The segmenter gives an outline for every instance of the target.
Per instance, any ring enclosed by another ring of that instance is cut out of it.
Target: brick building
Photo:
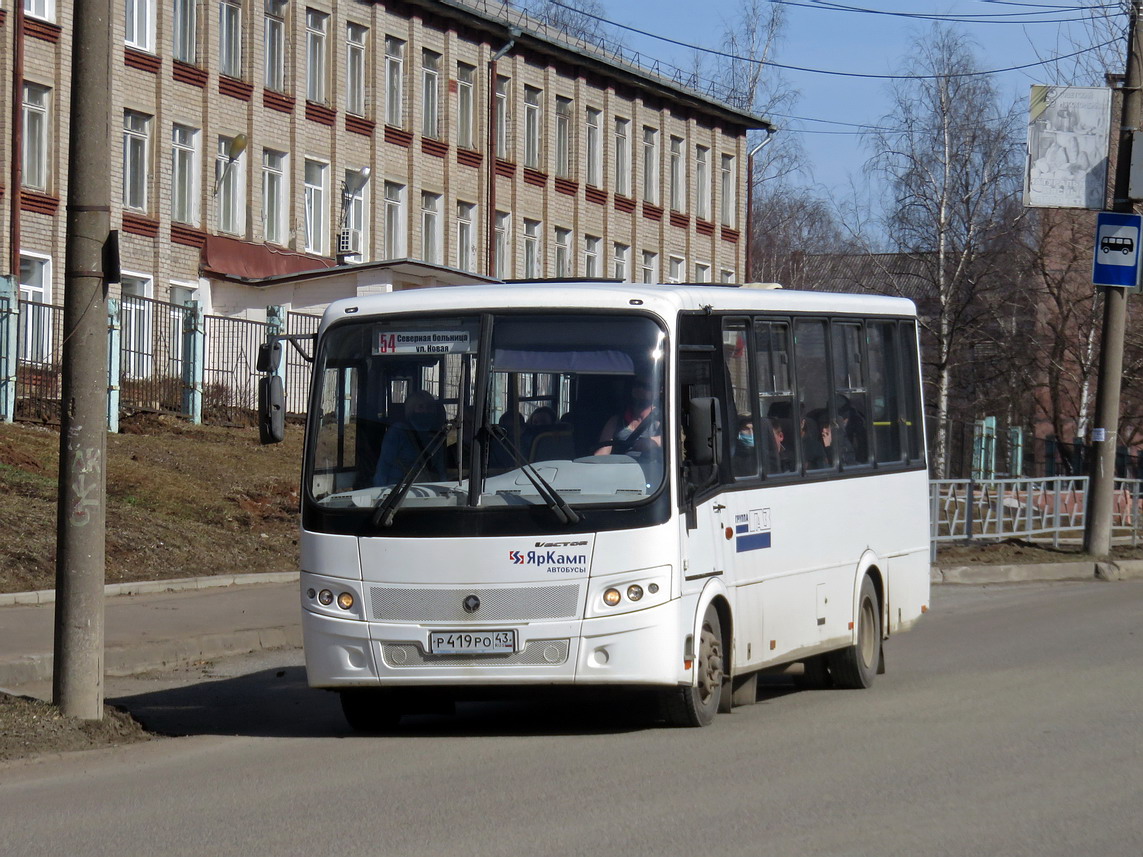
[[[744,276],[748,129],[768,128],[765,121],[496,4],[470,0],[115,0],[113,17],[112,160],[112,228],[120,230],[123,284],[111,292],[181,303],[194,297],[210,312],[255,318],[270,301],[313,312],[335,297],[372,290],[460,282],[473,278],[614,277],[630,281],[734,281]],[[62,304],[72,4],[66,0],[22,0],[22,9],[0,8],[0,65],[8,74],[6,109],[0,109],[0,206],[5,220],[0,239],[4,271],[18,274],[23,299]],[[314,290],[300,273],[343,265],[346,276],[326,270]],[[285,278],[291,289],[267,301],[267,290]]]

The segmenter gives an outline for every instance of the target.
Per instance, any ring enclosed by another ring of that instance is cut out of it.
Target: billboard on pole
[[[1108,88],[1033,85],[1031,95],[1024,191],[1025,206],[1102,210],[1105,206],[1111,92]]]

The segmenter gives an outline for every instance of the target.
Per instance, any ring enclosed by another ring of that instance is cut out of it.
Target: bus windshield
[[[553,506],[559,507],[637,503],[659,491],[664,477],[663,389],[665,331],[647,315],[544,313],[421,315],[355,319],[330,326],[318,353],[306,483],[311,500],[327,509],[381,509],[377,519],[388,525],[402,510],[465,507]]]

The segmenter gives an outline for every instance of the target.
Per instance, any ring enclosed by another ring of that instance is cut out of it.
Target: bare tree
[[[520,6],[527,14],[553,27],[564,31],[573,36],[598,45],[610,44],[615,45],[622,44],[622,39],[615,30],[599,19],[605,16],[606,11],[600,0],[559,0],[558,4],[547,0],[526,0]]]
[[[988,77],[980,75],[974,52],[966,37],[948,28],[936,26],[925,36],[917,38],[904,72],[912,76],[893,85],[893,109],[867,137],[874,153],[868,167],[885,178],[888,199],[884,229],[898,251],[912,256],[923,273],[924,289],[920,310],[931,342],[926,361],[930,372],[935,426],[933,456],[934,473],[942,477],[948,470],[950,404],[959,363],[971,361],[973,337],[992,319],[987,294],[1011,277],[995,249],[1011,238],[1018,225],[1019,207],[1013,205],[1020,181],[1018,114],[1014,106],[1004,106]]]

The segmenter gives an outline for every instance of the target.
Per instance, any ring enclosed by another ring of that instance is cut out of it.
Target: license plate
[[[450,631],[430,632],[429,637],[430,652],[434,654],[481,654],[512,653],[516,652],[516,630],[495,630],[493,631]]]

